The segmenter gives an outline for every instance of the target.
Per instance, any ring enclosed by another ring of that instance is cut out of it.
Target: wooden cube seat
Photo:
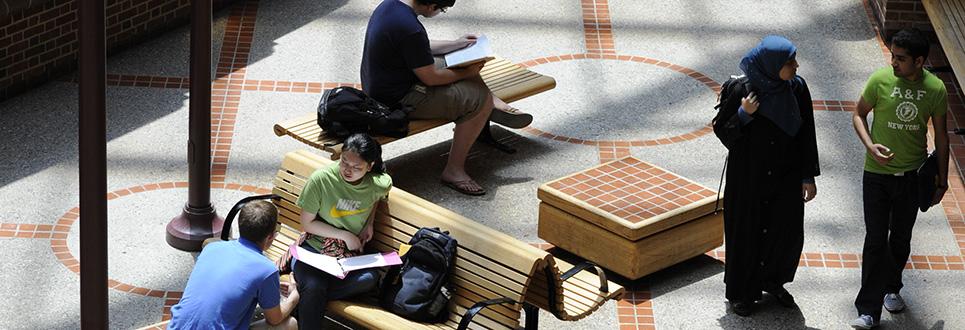
[[[561,248],[600,265],[630,279],[636,279],[705,252],[723,244],[723,226],[722,213],[715,211],[716,192],[666,170],[631,157],[626,157],[543,184],[538,191],[539,205],[539,237]]]

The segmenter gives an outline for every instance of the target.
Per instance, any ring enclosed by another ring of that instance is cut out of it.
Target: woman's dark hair
[[[899,47],[908,50],[909,53],[914,59],[920,57],[927,59],[930,46],[929,42],[925,36],[917,28],[907,28],[899,31],[892,36],[891,42],[893,47]]]
[[[363,133],[358,133],[350,136],[344,141],[342,149],[343,151],[351,151],[359,155],[364,161],[373,163],[372,169],[371,171],[375,173],[385,173],[385,167],[382,158],[382,152],[380,144],[367,134]]]

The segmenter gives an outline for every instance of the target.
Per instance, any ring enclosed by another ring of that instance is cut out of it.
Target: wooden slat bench
[[[508,60],[502,59],[496,59],[488,62],[480,73],[483,79],[496,96],[508,103],[522,99],[554,88],[557,82],[551,77],[538,74]],[[341,153],[341,144],[337,139],[327,136],[316,123],[317,115],[315,111],[301,116],[274,124],[274,133],[279,137],[287,135],[312,147],[329,152],[333,160],[339,158]],[[409,136],[449,123],[444,120],[412,120],[409,126]],[[493,140],[487,126],[481,134],[482,139],[490,139],[490,143],[498,143]],[[389,137],[377,137],[376,139],[383,145],[398,139]],[[508,147],[496,145],[499,149],[503,149]]]
[[[462,321],[471,329],[520,329],[521,314],[526,313],[526,328],[533,329],[537,326],[539,308],[550,311],[561,320],[577,320],[593,312],[608,300],[621,298],[623,291],[622,287],[586,270],[555,259],[551,254],[397,188],[393,188],[386,203],[376,211],[375,236],[368,247],[378,251],[397,251],[400,243],[407,242],[420,227],[438,227],[449,232],[459,243],[453,280],[455,296],[450,319],[442,324],[415,323],[383,310],[372,300],[331,301],[328,305],[328,314],[346,319],[363,327],[377,329],[442,329],[459,328]],[[279,212],[279,233],[265,256],[275,261],[300,234],[300,209],[295,204],[307,178],[317,169],[332,163],[322,156],[303,150],[287,153],[275,178],[272,193],[281,197],[274,200]],[[469,321],[462,318],[476,303],[505,297],[510,304],[493,305],[483,309]],[[228,239],[230,233],[226,230],[220,239]],[[230,215],[224,224],[230,229]],[[559,268],[570,269],[568,273],[561,273]],[[150,327],[164,326],[159,324]]]
[[[554,311],[557,317],[566,320],[575,320],[591,313],[609,299],[618,299],[622,294],[623,288],[611,282],[604,282],[608,292],[600,292],[600,277],[587,271],[577,271],[576,275],[564,281],[559,271],[560,263],[547,252],[513,238],[397,188],[393,188],[386,204],[376,212],[376,234],[370,246],[380,251],[395,251],[421,227],[439,227],[450,232],[460,242],[453,282],[457,296],[449,322],[441,325],[430,325],[413,323],[381,309],[375,304],[353,301],[333,301],[328,306],[332,313],[369,328],[457,328],[465,311],[479,301],[500,298],[508,298],[517,304],[496,306],[482,310],[473,320],[473,324],[492,329],[501,328],[517,328],[524,305],[531,305]],[[330,163],[321,156],[305,151],[297,151],[287,154],[276,177],[273,192],[283,198],[275,203],[279,208],[279,217],[284,229],[267,255],[276,259],[298,235],[300,209],[294,204],[306,178],[315,170]],[[537,318],[535,308],[526,308],[528,327],[535,327]]]
[[[937,36],[943,48],[949,63],[953,70],[956,74],[959,86],[965,87],[965,0],[921,0],[923,5],[935,30]]]

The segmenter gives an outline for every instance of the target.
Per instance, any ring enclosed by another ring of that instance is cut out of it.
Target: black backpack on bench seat
[[[324,130],[326,134],[341,140],[354,133],[364,133],[399,138],[405,137],[408,133],[408,122],[407,114],[411,111],[411,107],[402,105],[391,107],[381,103],[357,89],[350,87],[338,87],[324,92],[317,110],[317,124]]]
[[[402,258],[404,264],[391,268],[383,280],[381,302],[383,308],[407,319],[419,322],[443,322],[449,318],[449,302],[454,294],[450,281],[455,264],[457,240],[437,228],[424,228],[419,229],[409,242],[410,248]]]

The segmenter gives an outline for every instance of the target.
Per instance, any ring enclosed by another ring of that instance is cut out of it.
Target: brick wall
[[[0,53],[0,100],[4,100],[51,79],[76,69],[78,48],[77,35],[78,24],[77,11],[79,0],[4,0],[7,12],[0,11]],[[106,42],[109,54],[125,48],[175,27],[189,22],[191,0],[105,0]],[[234,0],[213,0],[215,9],[223,7]]]
[[[882,36],[885,40],[898,30],[909,27],[915,27],[929,34],[933,34],[934,30],[930,22],[926,12],[920,0],[868,0],[876,19],[876,23],[881,30]]]

